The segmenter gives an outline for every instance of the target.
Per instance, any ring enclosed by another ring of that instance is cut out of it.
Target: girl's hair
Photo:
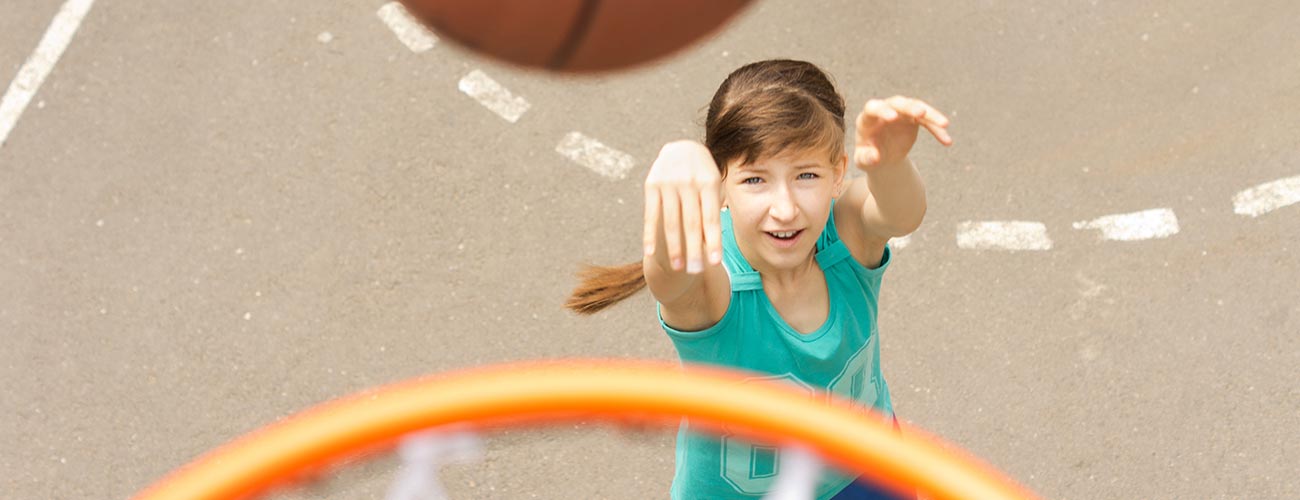
[[[705,124],[705,145],[709,150],[722,175],[726,176],[728,165],[735,161],[745,165],[789,151],[824,150],[830,162],[837,162],[844,153],[844,102],[827,75],[812,63],[790,60],[768,60],[748,64],[732,72],[718,88],[708,107]],[[618,302],[640,290],[646,285],[641,261],[614,267],[588,266],[578,274],[581,282],[566,302],[565,307],[582,314],[592,314]]]

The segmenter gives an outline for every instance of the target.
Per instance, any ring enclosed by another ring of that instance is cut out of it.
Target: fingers
[[[716,265],[721,263],[722,252],[719,193],[717,187],[711,188],[706,186],[700,193],[700,203],[703,226],[703,235],[709,264]]]
[[[900,114],[908,117],[915,121],[923,120],[930,107],[921,101],[901,96],[894,96],[886,100],[887,105],[898,112]]]
[[[886,123],[891,122],[898,118],[898,113],[884,101],[877,99],[870,99],[865,105],[863,111],[859,115],[857,121],[858,129],[860,133],[874,129]]]
[[[689,274],[696,274],[703,271],[703,241],[701,213],[700,193],[693,189],[688,188],[683,190],[681,197],[682,201],[682,224],[685,247],[686,269]]]
[[[709,264],[718,264],[721,260],[720,226],[717,187],[713,185],[696,186],[691,185],[677,188],[664,195],[665,199],[672,198],[677,201],[680,212],[676,217],[670,214],[665,203],[664,218],[665,241],[667,245],[672,269],[679,271],[684,270],[691,275],[703,272],[707,258]],[[680,224],[667,224],[675,218],[679,218]],[[680,227],[680,233],[674,233],[670,226]]]
[[[953,140],[946,130],[946,127],[936,125],[928,122],[921,122],[920,124],[930,132],[939,142],[945,146],[949,146],[953,144]]]
[[[883,126],[905,120],[909,123],[924,127],[942,144],[951,145],[953,141],[946,129],[950,122],[946,116],[933,107],[923,101],[902,96],[895,96],[884,100],[874,99],[868,101],[858,119],[859,136],[868,134]]]
[[[656,237],[662,234],[666,256],[672,270],[696,274],[703,271],[707,259],[708,265],[720,264],[722,253],[718,184],[705,182],[701,185],[646,185],[646,210],[643,240],[646,256],[653,255],[657,250]]]
[[[880,159],[880,154],[878,149],[871,145],[863,145],[855,148],[855,162],[859,165],[875,165]]]
[[[656,247],[656,241],[661,211],[661,199],[659,191],[647,185],[645,191],[645,223],[643,235],[644,255],[647,256],[653,255]]]
[[[663,234],[671,269],[681,271],[684,267],[681,243],[682,229],[681,205],[676,189],[667,188],[659,191],[662,198],[662,216]]]
[[[953,141],[946,129],[950,122],[948,118],[936,109],[924,102],[919,100],[898,97],[902,101],[899,105],[909,106],[913,111],[912,115],[917,123],[925,128],[942,144],[946,146],[951,145]]]
[[[659,251],[658,262],[674,271],[695,274],[704,272],[706,259],[710,265],[720,264],[722,254],[720,212],[720,175],[708,150],[697,143],[679,141],[666,145],[652,166],[645,185],[646,209],[643,242],[647,258]]]

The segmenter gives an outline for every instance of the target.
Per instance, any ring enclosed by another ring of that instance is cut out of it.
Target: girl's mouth
[[[796,244],[803,232],[803,230],[795,230],[793,231],[765,232],[774,246],[781,248],[787,248],[792,247]]]

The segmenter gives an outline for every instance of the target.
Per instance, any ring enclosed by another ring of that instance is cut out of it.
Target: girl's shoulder
[[[887,238],[883,238],[867,230],[860,206],[856,207],[851,203],[832,202],[831,216],[827,224],[827,229],[823,234],[823,238],[833,238],[833,240],[842,242],[856,263],[869,271],[881,269],[887,264]],[[827,245],[833,244],[832,240],[827,240]],[[827,233],[832,233],[829,237]]]

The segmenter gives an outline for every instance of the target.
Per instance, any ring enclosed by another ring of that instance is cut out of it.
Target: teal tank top
[[[785,381],[819,394],[833,393],[892,420],[893,410],[888,389],[880,368],[877,324],[878,296],[882,276],[892,257],[887,246],[879,266],[869,270],[852,257],[836,231],[833,212],[816,244],[816,259],[825,276],[829,298],[829,314],[823,326],[805,335],[786,324],[763,291],[761,278],[741,254],[736,242],[730,213],[724,209],[721,215],[724,254],[723,263],[731,280],[731,300],[725,315],[714,325],[702,331],[678,331],[667,325],[660,314],[660,324],[671,339],[683,364],[706,364],[757,372],[753,378]],[[689,421],[683,420],[677,436],[675,473],[671,497],[676,500],[761,498],[771,487],[779,473],[780,451],[774,444],[746,442],[727,435],[693,432]],[[819,500],[831,498],[855,478],[829,470],[824,471],[814,496]]]

